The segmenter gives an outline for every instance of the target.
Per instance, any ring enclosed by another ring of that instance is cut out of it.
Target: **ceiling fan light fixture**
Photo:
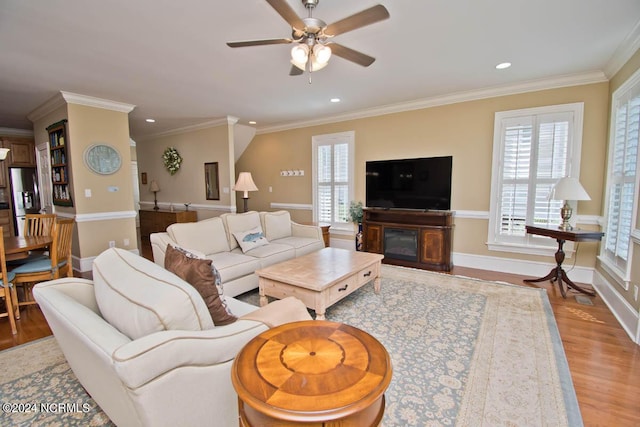
[[[324,64],[328,63],[332,53],[331,48],[322,44],[318,43],[313,48],[313,55],[316,61],[320,64]]]
[[[300,63],[304,64],[307,62],[309,53],[309,47],[305,44],[296,44],[291,50],[291,56],[293,64],[301,68],[295,63]]]
[[[304,62],[298,62],[292,59],[290,62],[296,67],[303,71],[306,71],[306,61]]]
[[[310,68],[312,72],[318,71],[322,69],[328,65],[328,62],[321,63],[316,60],[312,60],[311,63]]]

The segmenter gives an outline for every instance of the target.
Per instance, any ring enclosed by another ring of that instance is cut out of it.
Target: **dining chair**
[[[24,236],[51,236],[52,231],[56,218],[56,214],[25,214],[23,232]],[[23,264],[27,262],[45,258],[48,254],[48,248],[31,250],[27,257],[8,261],[7,266],[14,267]]]
[[[27,236],[50,236],[52,232],[53,227],[57,217],[56,214],[25,214],[24,235]]]
[[[4,298],[4,303],[5,311],[0,313],[0,317],[8,317],[13,335],[17,333],[16,323],[17,301],[16,290],[12,283],[15,277],[15,273],[7,271],[6,258],[5,253],[4,240],[0,238],[0,271],[1,275],[0,280],[0,287],[2,290],[0,297]],[[3,227],[0,226],[0,235],[3,235]]]
[[[15,275],[14,284],[17,286],[22,286],[24,291],[24,301],[18,301],[18,306],[28,305],[36,303],[31,296],[30,288],[36,283],[59,278],[64,276],[69,277],[73,277],[72,260],[72,245],[73,231],[75,224],[75,219],[66,219],[56,219],[52,229],[52,242],[48,256],[30,261],[16,267],[12,271]]]

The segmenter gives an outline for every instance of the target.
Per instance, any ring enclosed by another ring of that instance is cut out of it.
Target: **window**
[[[630,274],[631,242],[631,234],[637,206],[636,192],[638,175],[637,170],[639,133],[640,129],[640,73],[636,73],[613,94],[609,148],[609,161],[607,173],[607,186],[604,239],[604,243],[601,248],[601,259],[607,269],[625,282],[629,281]],[[625,283],[625,289],[629,284]]]
[[[579,177],[579,165],[581,148],[583,103],[577,103],[495,113],[495,120],[489,234],[489,249],[528,253],[545,253],[544,247],[555,247],[556,243],[551,239],[526,234],[525,225],[556,226],[561,223],[560,211],[564,202],[560,200],[551,200],[549,195],[554,184],[561,178],[567,176]]]
[[[346,132],[342,133],[331,134],[312,137],[313,155],[313,221],[328,223],[333,227],[349,229],[348,211],[350,202],[353,198],[354,145],[354,132]]]

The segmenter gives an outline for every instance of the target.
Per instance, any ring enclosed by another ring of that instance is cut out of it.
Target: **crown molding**
[[[110,110],[129,114],[135,107],[135,105],[114,101],[94,97],[62,91],[60,93],[64,99],[69,104],[74,104]]]
[[[233,119],[233,116],[228,116],[220,119],[215,119],[197,124],[169,130],[137,138],[136,137],[136,141],[145,141],[161,137],[176,135],[198,130],[215,127],[222,125],[233,124],[229,121]]]
[[[632,30],[627,36],[616,50],[604,68],[605,75],[610,79],[621,69],[640,47],[640,21],[638,21]]]
[[[135,107],[135,105],[114,101],[62,91],[61,91],[43,104],[35,109],[27,115],[28,119],[33,122],[40,119],[46,115],[63,106],[69,104],[74,104],[87,106],[126,113],[130,113]]]
[[[28,114],[27,117],[32,123],[40,119],[59,108],[66,105],[65,101],[61,94],[62,93],[58,93],[35,109]]]
[[[10,128],[0,127],[0,135],[4,136],[25,137],[29,138],[34,136],[33,130],[20,129]]]
[[[499,86],[476,90],[456,93],[406,102],[381,106],[342,114],[304,121],[285,123],[277,125],[261,127],[257,128],[256,134],[261,134],[320,125],[384,115],[471,101],[543,90],[606,82],[608,80],[602,71],[559,76],[553,78],[529,81],[512,85]]]

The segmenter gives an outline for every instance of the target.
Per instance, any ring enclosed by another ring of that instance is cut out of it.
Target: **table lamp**
[[[160,190],[160,189],[156,181],[152,180],[150,184],[149,191],[154,193],[154,207],[153,209],[157,211],[159,208],[157,204],[157,194]]]
[[[238,191],[243,191],[244,207],[244,212],[248,212],[248,191],[259,191],[255,184],[253,180],[250,172],[241,172],[235,185],[231,190]]]
[[[562,223],[558,228],[566,231],[574,228],[569,224],[569,220],[572,214],[572,209],[568,202],[570,201],[587,200],[591,200],[590,197],[582,186],[577,178],[571,177],[564,177],[555,184],[551,191],[552,199],[555,200],[564,200],[564,204],[561,210]]]

